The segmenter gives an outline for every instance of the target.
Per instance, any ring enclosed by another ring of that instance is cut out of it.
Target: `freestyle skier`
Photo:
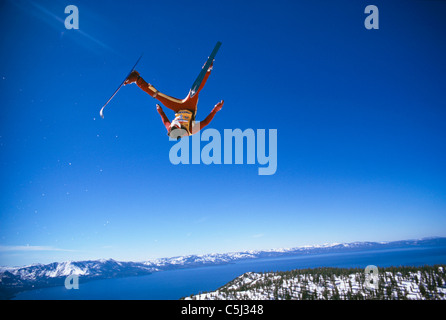
[[[135,83],[144,91],[154,98],[161,102],[165,106],[175,112],[175,118],[170,122],[159,104],[156,105],[158,113],[160,114],[162,121],[167,130],[167,134],[172,138],[178,140],[182,137],[191,135],[196,133],[209,124],[217,112],[220,111],[225,101],[222,100],[216,104],[208,116],[202,121],[195,123],[195,117],[197,110],[198,97],[199,93],[203,88],[213,68],[213,62],[212,62],[205,75],[200,85],[196,91],[190,90],[186,98],[182,100],[172,97],[160,92],[150,84],[145,81],[136,70],[132,71],[124,83],[124,85]]]

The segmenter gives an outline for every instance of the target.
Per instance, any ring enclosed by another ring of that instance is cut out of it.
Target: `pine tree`
[[[419,288],[420,292],[422,296],[423,297],[427,297],[427,294],[426,289],[422,283],[420,283]]]

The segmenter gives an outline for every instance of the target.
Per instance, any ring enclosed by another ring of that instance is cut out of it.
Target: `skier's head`
[[[169,135],[170,139],[176,140],[180,140],[183,136],[189,135],[187,133],[187,130],[183,127],[175,125],[171,125],[168,132],[168,137]]]

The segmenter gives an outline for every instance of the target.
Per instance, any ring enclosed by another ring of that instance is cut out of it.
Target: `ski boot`
[[[123,84],[126,85],[134,83],[140,78],[140,74],[135,70],[133,70]]]

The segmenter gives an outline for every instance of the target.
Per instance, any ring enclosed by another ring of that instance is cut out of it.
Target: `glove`
[[[215,105],[213,110],[217,112],[221,110],[224,103],[224,100],[221,100],[220,102]]]

